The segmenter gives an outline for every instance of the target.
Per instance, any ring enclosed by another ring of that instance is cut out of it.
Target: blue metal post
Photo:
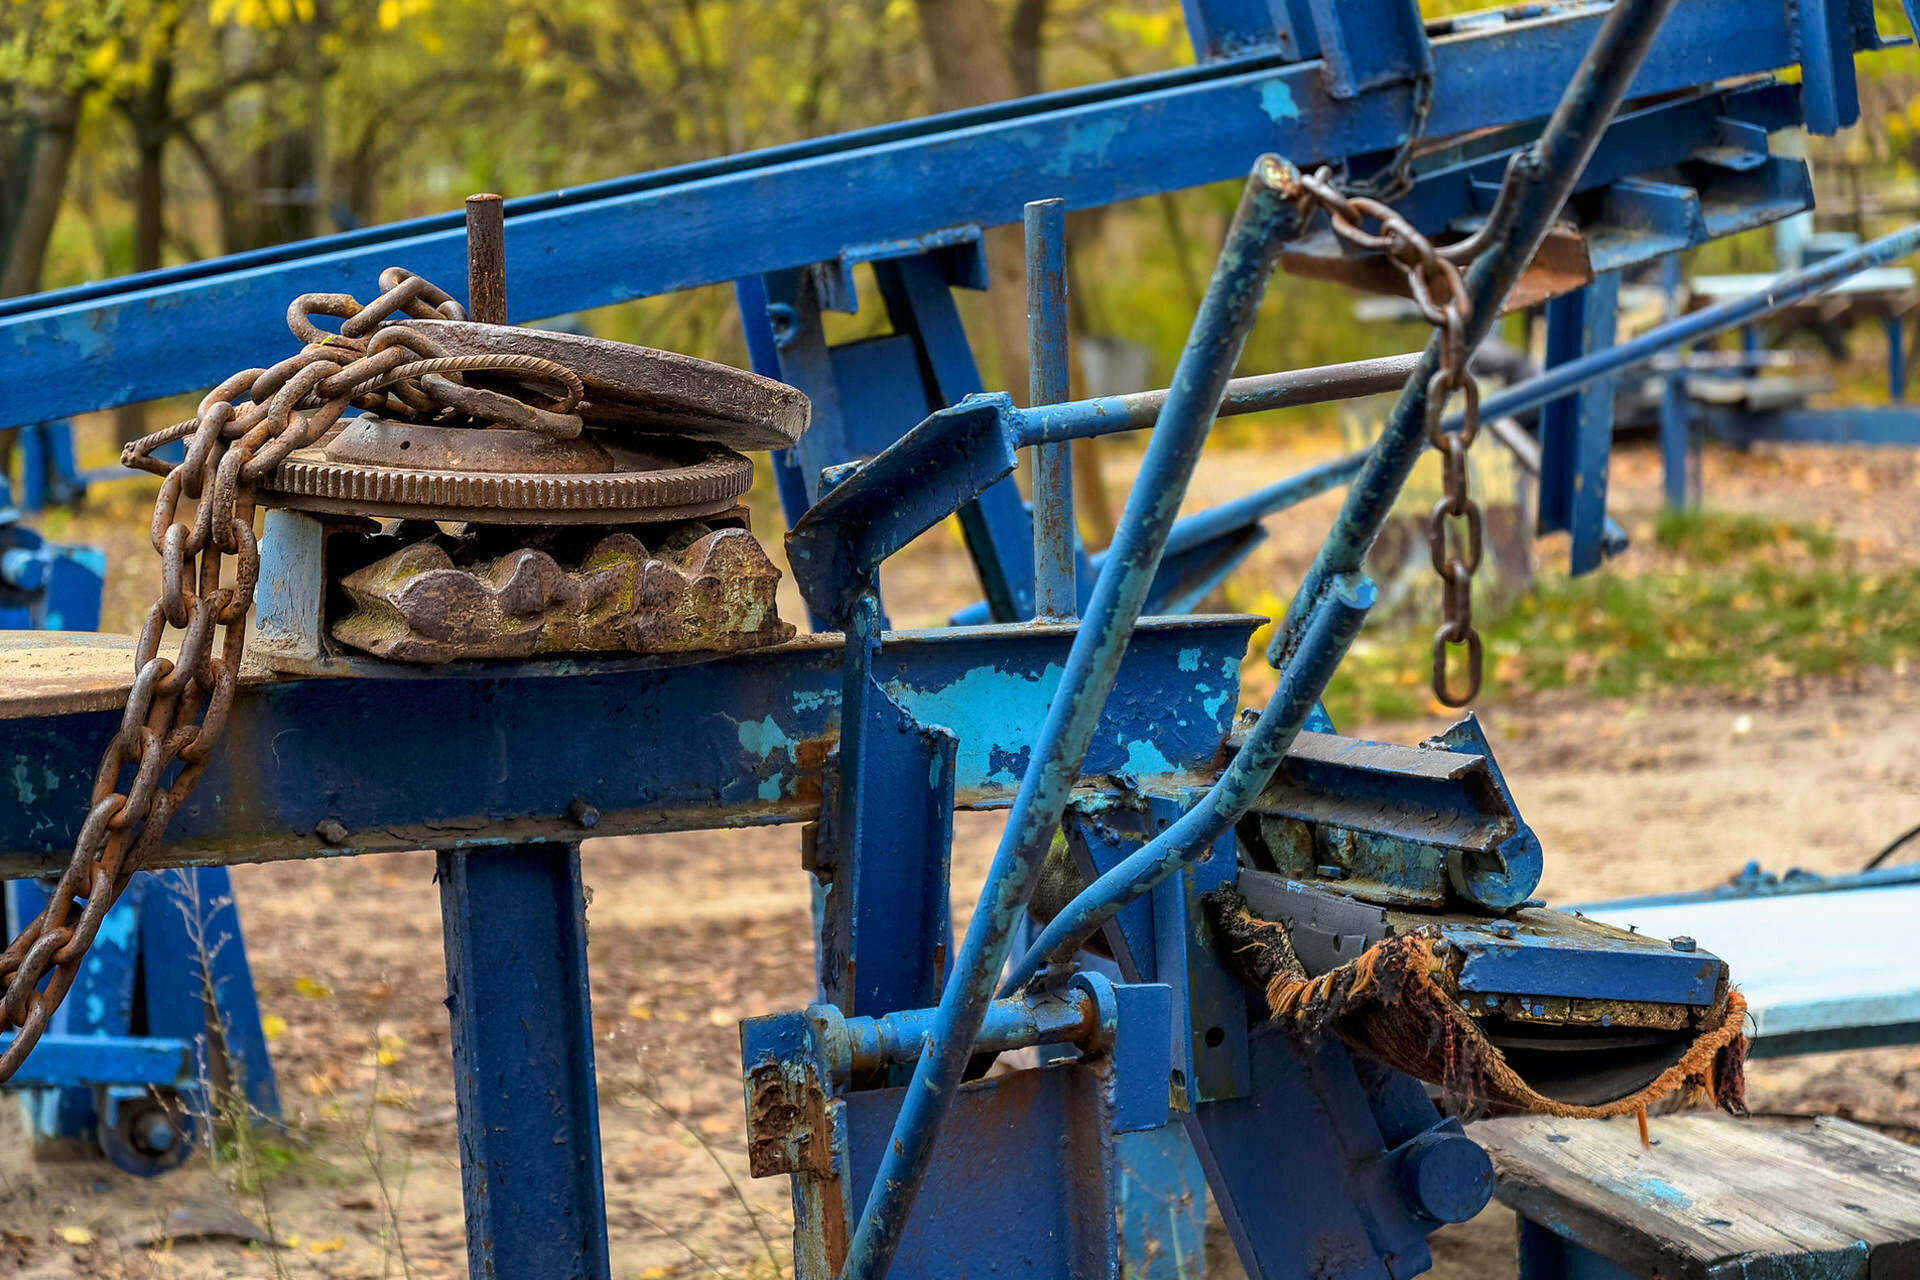
[[[1659,429],[1665,504],[1671,510],[1683,510],[1688,500],[1687,470],[1691,428],[1691,405],[1688,393],[1683,349],[1680,365],[1663,377]],[[1682,256],[1672,253],[1662,260],[1661,276],[1665,317],[1670,322],[1679,315],[1682,281]]]
[[[608,1280],[610,1273],[599,1139],[583,893],[577,845],[533,843],[492,850],[442,850],[438,857],[470,1272],[476,1280],[528,1276],[567,1280]]]
[[[959,1083],[1045,851],[1050,847],[1152,580],[1202,447],[1246,338],[1279,247],[1297,228],[1300,216],[1291,166],[1268,155],[1256,163],[1180,363],[1098,583],[1038,737],[979,903],[944,992],[937,1027],[916,1067],[852,1242],[845,1274],[849,1280],[875,1280],[887,1272],[927,1167],[941,1120]]]
[[[1890,401],[1895,404],[1904,404],[1907,397],[1907,373],[1905,357],[1904,322],[1903,317],[1897,314],[1888,316],[1884,323],[1889,363],[1888,387]]]
[[[1059,403],[1070,397],[1064,199],[1030,202],[1025,208],[1030,406]],[[1070,442],[1038,444],[1033,450],[1033,521],[1035,576],[1035,618],[1068,619],[1077,613],[1076,542]]]
[[[1477,348],[1498,318],[1501,305],[1533,257],[1626,94],[1674,0],[1621,0],[1609,8],[1592,46],[1538,141],[1515,157],[1486,231],[1488,247],[1473,263],[1466,280],[1471,312],[1464,337],[1470,351]],[[1434,335],[1407,384],[1363,471],[1348,490],[1346,504],[1273,637],[1268,660],[1278,668],[1297,641],[1312,607],[1332,577],[1359,570],[1426,442],[1427,384],[1439,366],[1443,335]],[[1497,416],[1489,403],[1482,416]]]
[[[1571,572],[1577,575],[1592,571],[1601,565],[1609,459],[1614,425],[1614,386],[1612,378],[1601,378],[1575,393],[1544,406],[1540,419],[1542,457],[1538,524],[1542,532],[1566,530],[1572,533]],[[1548,303],[1548,367],[1562,365],[1615,345],[1620,274],[1611,272],[1599,276],[1587,287]]]

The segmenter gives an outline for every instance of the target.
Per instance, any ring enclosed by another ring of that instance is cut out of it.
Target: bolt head
[[[1677,952],[1692,953],[1697,949],[1696,939],[1682,935],[1673,937],[1670,941],[1671,948]]]

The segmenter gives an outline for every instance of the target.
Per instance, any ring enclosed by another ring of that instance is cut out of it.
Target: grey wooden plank
[[[1493,1155],[1501,1199],[1521,1213],[1638,1274],[1685,1280],[1888,1280],[1920,1277],[1920,1151],[1846,1121],[1824,1120],[1779,1128],[1717,1116],[1690,1115],[1652,1119],[1653,1148],[1642,1149],[1635,1121],[1568,1121],[1543,1116],[1483,1121],[1470,1131]]]

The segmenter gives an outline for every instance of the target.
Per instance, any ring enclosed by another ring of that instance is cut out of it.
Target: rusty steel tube
[[[468,196],[465,203],[469,284],[468,314],[471,320],[482,324],[503,325],[508,324],[507,311],[503,197],[497,194],[481,193]]]

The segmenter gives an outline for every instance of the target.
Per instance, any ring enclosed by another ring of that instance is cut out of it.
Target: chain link
[[[1378,199],[1344,193],[1335,186],[1330,168],[1300,179],[1306,200],[1325,211],[1338,238],[1365,252],[1383,254],[1402,272],[1420,314],[1441,336],[1439,366],[1427,385],[1425,427],[1429,443],[1442,455],[1443,495],[1425,521],[1425,533],[1435,572],[1442,582],[1442,622],[1434,637],[1432,681],[1435,698],[1448,707],[1463,706],[1477,696],[1482,680],[1483,644],[1473,623],[1471,588],[1483,552],[1483,512],[1471,496],[1468,454],[1480,431],[1480,392],[1469,366],[1471,353],[1466,338],[1472,308],[1459,262],[1463,256],[1437,249],[1396,211]],[[1465,686],[1456,691],[1449,670],[1450,649],[1465,647]],[[1462,424],[1454,431],[1443,428],[1448,405],[1456,395],[1462,402]]]
[[[554,361],[521,355],[448,356],[414,319],[466,319],[462,306],[427,280],[395,267],[380,276],[381,297],[364,306],[347,294],[303,295],[288,308],[288,327],[307,345],[272,368],[240,371],[205,395],[195,417],[128,444],[122,463],[164,477],[154,509],[150,540],[161,561],[160,589],[135,648],[135,676],[120,726],[104,753],[73,853],[45,909],[0,952],[0,1033],[15,1032],[0,1056],[0,1083],[10,1077],[30,1053],[69,989],[106,916],[206,771],[233,702],[261,563],[254,525],[254,487],[296,449],[319,441],[351,407],[393,418],[471,426],[502,425],[566,438],[580,434],[583,420],[572,412],[584,390],[577,373]],[[562,394],[544,404],[458,382],[460,373],[499,370],[555,386]],[[155,448],[185,440],[185,460],[172,466],[152,456]],[[314,322],[316,315],[341,319],[340,332],[330,333]],[[168,630],[180,633],[171,658],[160,654]]]

